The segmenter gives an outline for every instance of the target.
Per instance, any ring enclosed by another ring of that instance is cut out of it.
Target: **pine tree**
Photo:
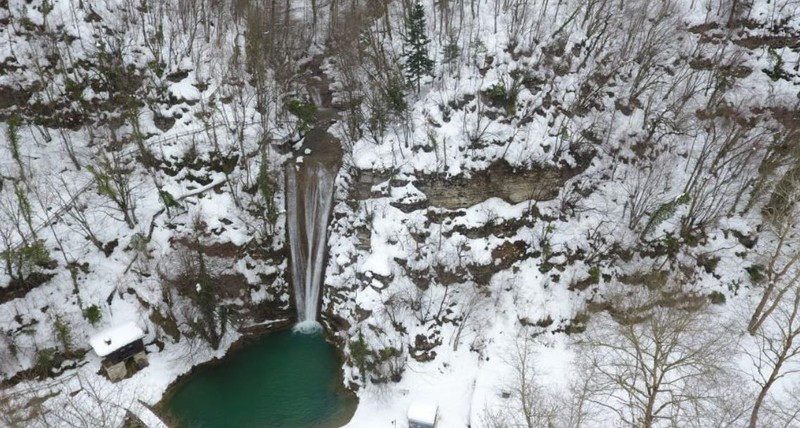
[[[434,66],[434,61],[429,58],[427,45],[431,42],[425,32],[426,27],[425,12],[422,4],[418,1],[411,11],[409,18],[406,23],[405,48],[404,56],[406,57],[404,68],[409,84],[415,85],[418,93],[420,89],[420,82],[423,76],[431,74]]]

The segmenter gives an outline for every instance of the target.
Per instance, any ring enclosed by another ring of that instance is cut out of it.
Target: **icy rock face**
[[[298,315],[298,322],[316,321],[319,310],[319,300],[323,276],[328,222],[333,198],[334,182],[337,171],[329,165],[321,163],[307,163],[302,166],[288,165],[286,169],[287,222],[292,261],[292,281]]]

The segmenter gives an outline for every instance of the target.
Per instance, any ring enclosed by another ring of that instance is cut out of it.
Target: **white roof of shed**
[[[106,329],[91,337],[90,344],[98,356],[103,357],[108,355],[124,346],[144,337],[144,333],[142,329],[137,326],[134,322],[129,322],[124,324]]]
[[[435,422],[438,409],[438,405],[435,403],[416,401],[409,406],[407,416],[409,420],[433,425],[432,424]]]

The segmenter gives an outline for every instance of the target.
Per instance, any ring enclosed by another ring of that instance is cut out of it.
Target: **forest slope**
[[[258,4],[241,1],[38,1],[0,0],[0,304],[0,370],[4,424],[73,424],[96,417],[118,426],[130,406],[142,420],[152,416],[131,397],[153,405],[176,376],[225,351],[240,336],[286,324],[295,316],[288,276],[282,167],[304,157],[303,136],[317,125],[316,104],[330,105],[338,113],[328,128],[344,149],[330,234],[321,319],[345,357],[345,382],[361,399],[351,426],[392,426],[415,398],[440,402],[441,426],[668,426],[796,426],[799,280],[800,76],[800,3],[792,0],[742,2],[489,0],[420,2],[293,1]],[[100,361],[88,351],[87,339],[96,329],[128,320],[146,325],[151,367],[116,385],[96,375]],[[90,393],[108,387],[110,400]]]

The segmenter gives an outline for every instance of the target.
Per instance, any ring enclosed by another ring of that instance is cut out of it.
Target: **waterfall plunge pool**
[[[167,408],[180,428],[201,427],[205,428],[270,427],[291,428],[322,427],[338,427],[343,425],[354,415],[356,398],[341,386],[340,361],[334,347],[325,341],[321,331],[300,333],[289,329],[273,333],[235,353],[220,364],[203,368],[188,378],[167,401]]]

